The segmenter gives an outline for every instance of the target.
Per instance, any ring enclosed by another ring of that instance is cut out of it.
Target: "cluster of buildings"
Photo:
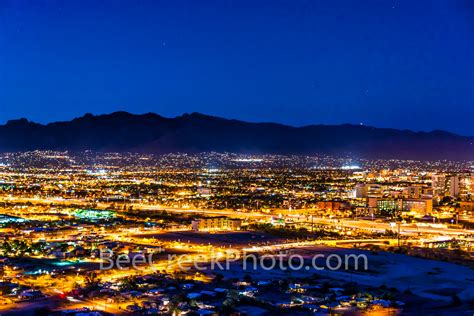
[[[382,181],[375,183],[359,183],[355,185],[353,192],[353,198],[365,201],[368,213],[377,215],[392,216],[406,216],[419,217],[437,215],[439,210],[444,210],[451,205],[450,217],[456,217],[460,215],[470,216],[474,208],[474,173],[445,174],[439,173],[435,173],[430,176],[426,176],[418,181],[402,182],[397,183]]]
[[[196,155],[176,154],[161,156],[133,154],[96,154],[89,152],[77,156],[66,152],[31,152],[0,155],[0,169],[3,175],[0,181],[0,193],[9,197],[49,201],[61,199],[83,203],[106,205],[111,208],[134,204],[155,206],[163,208],[196,209],[226,209],[244,212],[255,212],[284,209],[299,210],[309,210],[315,214],[348,217],[358,214],[368,214],[385,216],[406,215],[415,216],[436,215],[442,206],[445,214],[448,206],[452,207],[451,213],[467,216],[473,210],[474,176],[471,163],[402,161],[392,160],[357,160],[323,157],[280,156],[276,155],[250,156],[231,154],[205,153]],[[229,225],[216,223],[224,229]],[[212,227],[202,222],[200,226]]]
[[[438,239],[444,235],[450,238],[444,241],[451,247],[452,236],[460,237],[458,250],[470,249],[468,231],[461,226],[472,222],[474,183],[471,165],[459,163],[432,163],[393,161],[356,161],[327,157],[249,156],[230,154],[171,155],[157,156],[134,154],[96,154],[89,152],[79,155],[63,152],[32,152],[15,154],[0,154],[0,290],[0,297],[8,307],[15,308],[27,301],[47,300],[60,315],[88,314],[111,312],[178,314],[194,313],[205,315],[228,311],[252,315],[257,305],[264,312],[324,312],[396,309],[403,305],[397,298],[397,293],[385,290],[353,289],[349,285],[331,280],[253,280],[236,275],[235,280],[194,273],[181,274],[163,263],[168,254],[185,253],[189,255],[202,254],[208,258],[231,244],[260,249],[264,252],[281,243],[324,242],[334,245],[338,242],[373,238],[395,246],[402,232],[412,245],[423,245],[416,239]],[[140,256],[160,260],[156,269],[130,273],[116,266],[106,273],[98,268],[103,250],[131,261]],[[414,227],[427,218],[450,221],[452,228]],[[394,224],[407,224],[399,229],[397,237]]]

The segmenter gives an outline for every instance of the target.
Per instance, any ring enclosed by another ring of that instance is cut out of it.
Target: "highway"
[[[308,210],[295,210],[291,211],[285,210],[280,210],[273,212],[279,214],[266,214],[258,212],[239,212],[232,210],[218,210],[196,209],[165,207],[158,205],[154,205],[139,203],[126,204],[132,206],[134,210],[153,211],[164,210],[171,212],[186,214],[200,214],[210,216],[225,216],[244,219],[254,219],[269,220],[281,213],[281,214],[290,218],[296,223],[303,223],[307,225],[318,224],[354,229],[365,230],[371,232],[376,232],[383,233],[388,230],[398,232],[397,224],[376,221],[364,220],[342,219],[334,219],[315,217],[309,223],[307,217],[299,214],[303,214],[308,213]],[[448,228],[433,224],[419,224],[415,225],[411,224],[400,224],[400,234],[407,236],[416,236],[424,234],[428,235],[449,236],[455,237],[460,236],[474,235],[474,230],[464,229]],[[1,197],[0,203],[7,202],[28,202],[40,204],[60,204],[65,206],[80,205],[85,207],[92,202],[77,199],[45,198]],[[98,208],[106,208],[111,204],[105,203],[97,203]]]

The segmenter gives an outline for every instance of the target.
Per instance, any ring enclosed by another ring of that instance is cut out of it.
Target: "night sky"
[[[88,112],[99,114],[122,110],[138,113],[152,112],[171,117],[187,112],[196,112],[251,121],[274,121],[293,125],[350,123],[418,130],[442,129],[466,135],[474,135],[474,1],[450,0],[363,1],[237,0],[104,1],[0,0],[0,124],[9,119],[23,117],[42,123],[59,120],[68,120]]]

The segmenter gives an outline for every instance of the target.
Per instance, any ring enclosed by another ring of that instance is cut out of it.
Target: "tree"
[[[218,283],[218,284],[222,282],[224,278],[224,275],[220,273],[217,273],[215,276],[213,281],[216,283]]]
[[[97,274],[93,272],[87,273],[84,279],[86,286],[87,289],[89,290],[93,290],[98,288],[100,283],[99,279],[97,278]]]
[[[245,274],[243,278],[244,281],[248,283],[250,283],[252,281],[252,277],[248,274]]]
[[[127,276],[129,277],[126,277],[121,280],[120,289],[120,290],[125,291],[134,291],[138,290],[139,287],[137,282],[137,278],[132,276]]]
[[[8,283],[4,282],[0,285],[0,293],[3,295],[9,295],[11,293],[12,289]]]

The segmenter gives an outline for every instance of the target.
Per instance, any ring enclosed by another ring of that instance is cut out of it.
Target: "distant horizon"
[[[247,121],[268,121],[297,126],[319,123],[329,125],[350,123],[389,128],[427,131],[443,130],[462,135],[474,135],[474,70],[474,43],[471,38],[474,27],[474,13],[472,1],[345,0],[337,1],[218,1],[214,0],[144,1],[69,1],[53,0],[36,2],[7,0],[0,3],[0,65],[0,122],[22,116],[41,123],[70,119],[87,112],[110,113],[118,108],[133,112],[156,112],[168,117],[194,111]]]
[[[10,121],[16,121],[25,119],[29,122],[44,125],[61,122],[69,122],[75,119],[81,118],[89,114],[96,116],[105,116],[117,113],[127,113],[133,115],[140,116],[148,114],[154,114],[166,118],[171,119],[187,115],[196,114],[223,119],[240,121],[249,123],[278,124],[290,127],[299,128],[322,125],[327,126],[344,126],[342,125],[361,126],[382,129],[387,129],[403,131],[409,131],[417,133],[421,132],[424,133],[428,133],[440,131],[464,137],[474,137],[474,135],[467,135],[444,129],[418,130],[408,128],[388,127],[372,125],[360,123],[343,122],[341,123],[320,123],[316,122],[307,124],[299,125],[267,120],[254,120],[242,119],[211,114],[198,111],[185,112],[175,115],[165,115],[152,111],[139,113],[126,110],[116,110],[111,112],[103,113],[84,112],[82,115],[78,115],[69,119],[62,119],[47,121],[38,121],[25,117],[12,118],[0,123],[0,125],[4,126]]]

